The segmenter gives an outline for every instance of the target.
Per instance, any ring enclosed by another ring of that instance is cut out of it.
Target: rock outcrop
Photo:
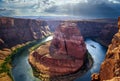
[[[118,19],[119,21],[118,22],[118,26],[119,30],[118,33],[115,34],[112,40],[112,43],[109,45],[105,60],[104,61],[101,65],[101,68],[99,74],[97,78],[94,77],[97,75],[93,75],[93,77],[92,81],[119,81],[120,79],[120,18]]]
[[[24,43],[30,41],[37,40],[35,39],[40,39],[47,36],[51,34],[50,31],[49,27],[45,21],[38,20],[32,19],[26,19],[14,18],[4,17],[0,17],[0,39],[4,41],[4,46],[3,44],[2,46],[3,43],[0,43],[0,47],[10,47],[14,46],[18,44]]]
[[[50,49],[51,56],[62,54],[62,55],[66,54],[70,56],[72,56],[76,58],[82,58],[83,60],[84,56],[85,52],[86,54],[86,48],[83,38],[80,33],[80,32],[76,27],[78,26],[74,23],[61,23],[60,28],[59,26],[55,32],[54,37],[51,44]]]
[[[83,67],[87,68],[87,69],[91,67],[92,63],[89,63],[87,55],[87,51],[86,46],[84,42],[83,38],[80,33],[81,32],[77,29],[77,25],[75,23],[71,22],[64,22],[59,25],[59,26],[56,30],[54,34],[52,42],[49,42],[45,43],[38,48],[30,54],[29,59],[30,64],[39,72],[39,78],[40,78],[44,81],[71,81],[73,80],[72,75],[71,77],[72,79],[68,79],[68,77],[66,77],[66,80],[63,80],[64,77],[75,73],[77,72]],[[84,70],[86,73],[85,69],[83,70],[82,68],[81,76]],[[84,66],[87,64],[88,67]],[[74,78],[75,80],[75,77]]]
[[[74,22],[76,22],[79,28],[81,33],[84,38],[92,38],[101,44],[107,47],[108,47],[109,43],[110,44],[114,34],[117,33],[118,29],[117,24],[117,19],[96,19],[92,20],[81,20],[83,21],[79,20],[81,21],[74,20]],[[48,25],[49,25],[51,30],[54,31],[55,29],[62,21],[47,21]]]

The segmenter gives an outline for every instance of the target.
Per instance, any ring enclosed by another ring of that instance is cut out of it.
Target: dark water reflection
[[[100,66],[104,59],[105,58],[106,48],[98,43],[90,39],[86,39],[86,42],[85,40],[87,48],[92,57],[94,61],[93,67],[85,74],[79,78],[74,81],[91,81],[91,74],[96,73],[98,73],[100,69]]]

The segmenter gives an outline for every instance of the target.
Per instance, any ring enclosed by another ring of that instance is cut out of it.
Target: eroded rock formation
[[[92,20],[85,20],[79,21],[75,20],[74,22],[76,22],[78,26],[78,29],[79,27],[81,33],[84,38],[92,38],[101,44],[107,47],[108,47],[109,43],[110,44],[114,34],[117,33],[118,29],[117,24],[117,19],[96,19]],[[48,25],[49,25],[51,30],[54,31],[55,29],[62,21],[47,21]]]
[[[88,64],[88,65],[87,69],[91,67],[91,65],[90,65],[87,57],[87,53],[86,46],[84,42],[83,38],[80,33],[81,32],[77,29],[77,25],[75,23],[71,22],[64,22],[59,25],[59,26],[56,30],[54,34],[52,42],[48,42],[42,45],[30,54],[29,59],[30,64],[39,72],[39,78],[40,78],[44,81],[63,81],[71,81],[74,79],[71,77],[73,79],[68,79],[66,76],[66,80],[63,80],[64,76],[70,75],[75,73],[80,70],[82,66],[86,68],[86,66],[82,64]],[[83,74],[84,72],[81,72],[81,76]],[[82,71],[84,71],[83,69]]]
[[[86,48],[83,38],[80,33],[80,32],[76,27],[78,26],[74,23],[69,23],[71,22],[67,23],[69,22],[65,23],[61,23],[60,28],[59,26],[55,32],[54,37],[51,44],[50,49],[51,56],[62,54],[62,55],[66,54],[70,56],[72,56],[76,58],[84,58],[84,54],[86,53]]]
[[[93,77],[92,81],[119,81],[120,79],[120,23],[119,25],[120,21],[120,17],[119,16],[118,26],[119,30],[118,33],[115,34],[112,40],[112,43],[109,45],[105,60],[104,61],[101,66],[101,68],[99,74],[97,74],[98,76],[99,77],[95,78],[96,75],[93,75]]]
[[[40,39],[47,36],[51,34],[50,31],[49,27],[45,21],[38,20],[32,19],[26,19],[14,18],[4,17],[0,17],[0,39],[4,41],[4,46],[3,44],[2,46],[3,43],[0,43],[0,47],[10,47],[14,46],[18,44],[24,43],[30,41],[32,41],[36,39]]]

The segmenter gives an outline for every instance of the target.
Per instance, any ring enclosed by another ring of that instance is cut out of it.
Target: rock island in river
[[[93,63],[93,61],[91,57],[86,48],[86,46],[83,38],[78,28],[77,24],[71,21],[64,21],[66,22],[62,22],[57,28],[55,32],[52,40],[48,42],[46,42],[41,45],[35,50],[31,52],[29,58],[29,62],[33,68],[34,72],[34,74],[38,77],[43,81],[72,81],[78,77],[79,77],[88,71],[91,67]]]

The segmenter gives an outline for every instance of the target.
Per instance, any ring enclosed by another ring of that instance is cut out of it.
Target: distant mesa
[[[77,28],[77,24],[73,22],[67,21],[66,22],[62,22],[56,30],[53,37],[53,40],[45,43],[43,44],[38,48],[32,52],[31,52],[29,57],[29,61],[32,66],[36,71],[34,74],[38,77],[44,81],[59,81],[57,80],[64,81],[73,81],[76,77],[80,76],[89,69],[92,65],[92,59],[90,56],[88,59],[88,54],[85,43],[81,34],[80,33],[79,29]]]

